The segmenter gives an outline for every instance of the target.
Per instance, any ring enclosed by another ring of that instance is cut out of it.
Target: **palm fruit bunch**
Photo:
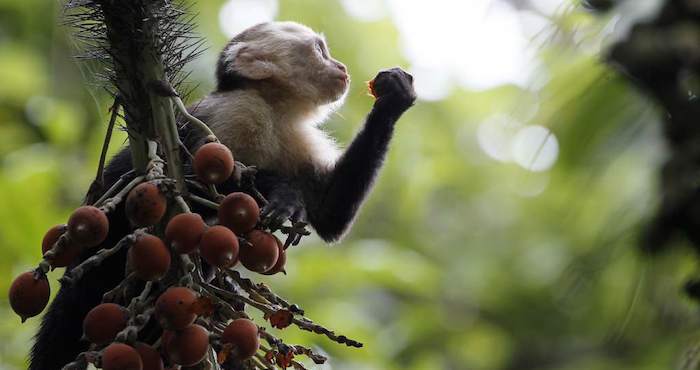
[[[300,307],[273,293],[266,284],[254,282],[250,277],[285,274],[286,250],[308,234],[305,223],[292,220],[287,224],[266,220],[266,199],[255,186],[255,169],[235,161],[230,150],[213,135],[205,123],[190,115],[176,91],[188,75],[181,72],[184,65],[195,57],[201,43],[192,33],[193,28],[187,6],[176,0],[66,0],[65,22],[76,30],[76,39],[86,46],[85,57],[103,64],[105,88],[114,95],[114,104],[96,180],[86,196],[85,204],[76,209],[65,223],[50,228],[42,240],[42,260],[36,269],[20,274],[9,289],[9,304],[23,321],[40,314],[51,300],[47,275],[55,268],[67,268],[60,280],[65,288],[99,280],[112,281],[81,322],[84,341],[90,345],[63,369],[87,369],[88,365],[110,370],[304,368],[299,356],[321,365],[327,358],[302,345],[288,344],[267,331],[266,326],[282,329],[292,326],[321,335],[351,347],[362,347],[360,343],[310,321]],[[129,146],[134,169],[121,175],[114,182],[104,183],[104,158],[115,121],[121,118],[129,135]],[[195,145],[182,143],[177,125],[190,125],[202,134]],[[252,321],[251,310],[261,312],[264,320]],[[286,234],[284,244],[278,237]]]

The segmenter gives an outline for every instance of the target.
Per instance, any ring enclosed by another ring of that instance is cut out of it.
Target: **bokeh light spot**
[[[514,84],[526,87],[539,63],[535,57],[537,51],[525,36],[520,21],[518,11],[506,3],[487,0],[458,1],[442,0],[408,2],[399,0],[390,0],[388,4],[395,23],[400,32],[403,52],[411,63],[436,72],[442,71],[449,73],[452,80],[466,88],[474,90],[483,90],[506,84]]]
[[[221,8],[219,15],[220,28],[225,35],[230,38],[236,35],[247,28],[260,23],[273,21],[278,12],[278,0],[228,0]]]
[[[551,168],[557,160],[559,149],[558,141],[552,132],[543,126],[535,125],[525,127],[518,131],[512,143],[512,157],[517,164],[526,169],[535,172],[545,171]]]
[[[369,22],[373,21],[377,21],[385,17],[387,13],[385,2],[382,0],[341,0],[341,3],[346,13],[352,17],[361,21]]]
[[[481,149],[490,157],[499,161],[508,162],[512,160],[511,144],[518,130],[522,127],[521,123],[506,115],[496,115],[486,120],[480,124],[477,130],[477,140]]]

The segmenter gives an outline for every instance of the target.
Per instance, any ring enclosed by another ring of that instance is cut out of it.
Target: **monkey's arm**
[[[329,242],[336,241],[346,232],[371,188],[386,155],[395,124],[400,117],[415,101],[416,95],[412,85],[412,76],[398,68],[379,72],[374,81],[373,89],[377,99],[365,122],[364,126],[329,173],[311,173],[309,181],[302,185],[308,218],[312,226],[323,239]]]

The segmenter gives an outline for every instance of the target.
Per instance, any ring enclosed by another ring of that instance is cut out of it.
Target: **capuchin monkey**
[[[414,102],[416,97],[409,74],[397,68],[380,72],[372,85],[377,99],[362,129],[343,153],[319,126],[329,114],[341,106],[347,93],[350,79],[345,65],[331,57],[325,40],[306,26],[290,22],[258,24],[236,36],[224,49],[220,56],[217,68],[217,90],[196,104],[195,114],[208,123],[221,142],[230,148],[237,160],[260,168],[263,174],[270,173],[284,177],[287,187],[276,178],[275,186],[268,190],[270,203],[263,211],[263,216],[279,223],[291,217],[292,221],[308,220],[319,236],[328,242],[338,241],[349,228],[359,208],[369,191],[385,157],[396,121]]]
[[[262,219],[269,225],[280,225],[287,220],[308,222],[322,239],[328,242],[338,241],[347,231],[371,188],[385,157],[397,120],[416,100],[411,75],[398,68],[380,71],[370,87],[376,99],[363,127],[345,150],[341,151],[336,144],[319,126],[336,109],[341,106],[348,90],[350,78],[344,65],[331,57],[324,38],[307,27],[294,22],[276,22],[256,25],[235,36],[221,52],[216,69],[217,89],[191,106],[191,113],[209,125],[221,142],[230,148],[236,160],[257,168],[256,186],[269,202],[262,210]],[[88,343],[81,340],[83,319],[89,310],[101,302],[103,294],[124,279],[126,254],[123,250],[73,284],[64,284],[44,317],[31,354],[30,370],[55,370],[74,360],[79,353],[88,349]],[[127,147],[115,156],[105,170],[104,189],[108,189],[123,175],[132,169],[131,155]],[[123,207],[110,214],[110,234],[103,245],[88,252],[110,247],[130,232]],[[195,128],[185,125],[180,129],[183,142],[193,150],[203,143],[202,134]],[[234,186],[231,180],[220,187],[222,194],[232,191]]]

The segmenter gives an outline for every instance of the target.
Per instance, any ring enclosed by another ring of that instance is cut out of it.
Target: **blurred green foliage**
[[[306,343],[330,354],[333,369],[554,369],[569,370],[682,368],[697,344],[697,307],[679,294],[683,279],[695,271],[686,248],[654,261],[641,257],[635,248],[640,227],[656,203],[656,174],[664,153],[657,127],[658,113],[651,103],[600,62],[595,53],[572,44],[571,40],[593,38],[607,21],[576,8],[555,16],[556,35],[537,49],[550,77],[544,85],[532,90],[507,85],[481,92],[457,90],[440,102],[420,102],[400,122],[387,164],[349,237],[340,244],[328,247],[313,237],[289,252],[288,275],[266,279],[273,289],[303,306],[310,317],[366,344],[362,350],[347,349],[290,327],[280,335],[292,342]],[[95,170],[107,119],[108,96],[92,84],[92,65],[75,62],[69,31],[60,26],[60,2],[41,0],[0,0],[0,337],[0,369],[23,369],[38,317],[21,326],[5,298],[13,277],[38,263],[43,232],[61,221],[80,203]],[[349,140],[372,103],[363,84],[383,67],[408,64],[400,54],[398,32],[389,19],[368,23],[350,19],[335,0],[284,0],[278,18],[296,20],[324,32],[336,58],[346,62],[354,79],[347,103],[327,126],[343,143]],[[559,160],[549,172],[533,172],[488,158],[477,145],[477,126],[494,114],[506,114],[522,122],[549,127],[559,140]],[[210,51],[192,66],[194,82],[200,83],[194,97],[211,89],[216,53],[226,41],[215,21],[222,1],[197,1],[201,34],[208,40]],[[125,141],[121,132],[113,140],[112,153]],[[53,292],[62,270],[51,272]]]

